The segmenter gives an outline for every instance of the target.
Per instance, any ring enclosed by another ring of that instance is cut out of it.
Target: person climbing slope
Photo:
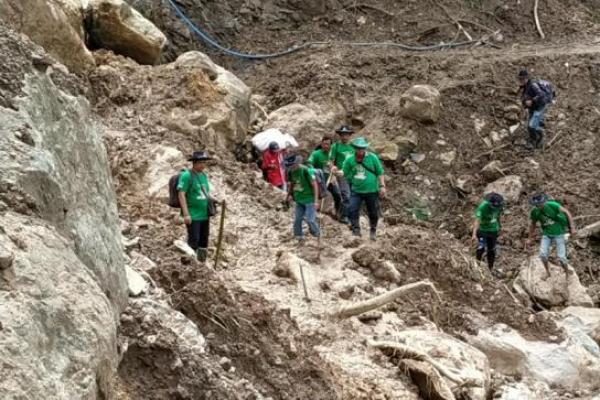
[[[363,203],[366,203],[370,226],[370,240],[376,240],[376,234],[380,211],[379,197],[385,197],[386,191],[384,176],[384,169],[378,157],[373,153],[367,151],[369,144],[364,138],[360,137],[352,140],[352,145],[355,149],[355,154],[347,158],[343,165],[343,171],[345,178],[349,181],[351,189],[350,208],[350,218],[353,235],[357,236],[361,236],[361,230],[359,222],[360,210]]]
[[[332,142],[331,137],[326,135],[322,139],[319,148],[313,151],[307,160],[307,164],[312,167],[323,171],[323,178],[325,182],[329,182],[327,189],[332,195],[337,216],[341,216],[341,207],[342,205],[340,192],[336,180],[330,178],[331,173],[330,162],[330,154]]]
[[[496,254],[497,241],[501,226],[500,220],[503,211],[504,199],[500,194],[492,192],[486,196],[481,204],[477,208],[473,225],[472,236],[472,241],[477,243],[476,257],[479,262],[483,259],[483,255],[486,254],[489,271],[495,274],[494,265]]]
[[[198,260],[202,262],[206,261],[209,236],[209,231],[208,198],[210,191],[210,185],[208,177],[205,171],[206,161],[213,159],[204,151],[195,151],[187,161],[192,162],[192,168],[185,171],[181,174],[177,187],[182,214],[187,229],[188,239],[188,244],[196,253]]]
[[[331,147],[330,156],[331,172],[335,174],[337,179],[341,197],[340,217],[340,221],[345,224],[349,223],[350,195],[350,188],[348,180],[344,175],[342,171],[345,160],[354,154],[355,150],[350,141],[351,136],[354,132],[353,128],[349,126],[343,126],[335,131],[339,137],[339,141],[335,142]]]
[[[293,231],[294,237],[300,241],[305,241],[302,223],[305,218],[307,221],[311,235],[318,238],[321,234],[317,220],[317,212],[319,208],[318,195],[318,184],[314,175],[309,167],[302,165],[303,158],[298,155],[292,155],[285,159],[286,170],[289,169],[289,184],[287,201],[295,201],[295,216],[293,226]]]
[[[533,207],[530,214],[530,219],[529,234],[525,244],[526,248],[529,249],[536,231],[536,225],[540,223],[542,230],[542,236],[539,255],[547,273],[548,278],[551,274],[549,267],[549,259],[552,243],[556,244],[556,249],[559,262],[568,277],[571,272],[568,267],[566,240],[565,234],[568,229],[572,236],[575,234],[575,225],[571,213],[558,202],[550,199],[548,195],[542,193],[534,195],[530,200],[530,203]]]

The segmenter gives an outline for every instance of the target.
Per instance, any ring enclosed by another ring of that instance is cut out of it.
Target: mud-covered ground
[[[216,55],[263,98],[267,113],[294,102],[311,102],[327,108],[340,103],[364,128],[359,134],[389,139],[414,132],[419,142],[413,152],[426,156],[422,163],[407,162],[407,156],[387,165],[390,194],[385,202],[380,240],[374,245],[352,242],[348,230],[327,218],[321,262],[315,263],[313,243],[301,250],[289,242],[291,219],[271,189],[264,187],[252,165],[236,162],[231,148],[218,150],[218,161],[209,167],[230,202],[223,266],[215,272],[185,260],[169,245],[185,233],[176,213],[156,200],[148,200],[142,193],[139,179],[149,166],[142,154],[158,144],[173,146],[186,153],[206,145],[204,138],[175,132],[163,116],[170,107],[207,107],[221,95],[201,76],[175,75],[159,68],[139,67],[111,55],[98,55],[100,62],[115,68],[91,76],[94,106],[108,126],[122,133],[106,137],[123,219],[152,221],[130,234],[141,238],[139,250],[159,264],[152,277],[171,297],[174,306],[199,325],[216,357],[229,357],[240,375],[275,399],[379,398],[369,392],[413,393],[415,388],[384,361],[363,350],[362,338],[395,328],[422,325],[425,318],[456,337],[495,323],[504,323],[519,330],[525,337],[553,341],[561,339],[553,322],[534,315],[536,310],[525,307],[509,293],[517,268],[528,258],[521,245],[526,234],[529,194],[544,189],[576,214],[579,226],[596,221],[600,212],[600,141],[598,131],[600,111],[600,44],[597,37],[598,10],[588,1],[544,1],[539,13],[548,39],[540,41],[533,25],[532,1],[443,2],[395,2],[391,1],[355,2],[206,2],[183,0],[179,3],[223,42],[245,50],[273,50],[306,40],[392,40],[419,45],[457,40],[457,29],[450,16],[459,19],[474,38],[495,32],[494,44],[502,48],[480,47],[420,54],[374,47],[358,48],[338,46],[304,52],[264,62],[242,62]],[[475,208],[489,179],[480,170],[494,159],[500,162],[502,175],[518,175],[524,180],[524,192],[518,201],[507,204],[498,263],[507,277],[497,280],[473,261],[468,232]],[[353,261],[354,252],[366,246],[377,258],[395,263],[403,284],[429,278],[442,294],[441,303],[425,291],[409,295],[386,308],[394,323],[352,325],[333,323],[323,316],[342,303],[364,299],[395,286],[379,279]],[[523,146],[522,115],[511,110],[518,104],[515,75],[523,66],[557,85],[558,98],[547,119],[548,146],[544,153],[526,151]],[[439,122],[428,126],[401,117],[398,96],[411,86],[425,82],[441,89],[442,110]],[[140,9],[170,36],[167,59],[199,46],[168,9],[148,0]],[[571,244],[571,262],[592,296],[599,297],[600,258],[581,242]],[[315,302],[305,305],[299,283],[272,274],[282,253],[292,253],[306,262]],[[356,378],[362,364],[381,375],[381,381]],[[145,375],[143,362],[122,373]],[[439,155],[454,152],[455,159],[447,166]],[[467,180],[466,191],[452,185],[459,177]],[[428,210],[429,218],[416,219],[414,209]],[[149,398],[141,386],[131,398]],[[517,130],[497,140],[498,135],[518,124]]]

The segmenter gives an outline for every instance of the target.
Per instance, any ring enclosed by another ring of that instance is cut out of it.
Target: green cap
[[[369,145],[366,139],[362,137],[358,137],[358,138],[353,139],[351,143],[353,147],[361,149],[365,149],[369,147]]]

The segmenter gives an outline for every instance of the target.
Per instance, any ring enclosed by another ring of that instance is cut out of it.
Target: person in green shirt
[[[379,209],[379,196],[384,197],[386,193],[384,177],[384,169],[378,157],[373,153],[367,151],[369,144],[364,138],[360,137],[352,140],[352,145],[355,149],[355,154],[347,158],[343,165],[343,173],[351,188],[350,209],[350,218],[353,235],[357,236],[361,236],[359,220],[361,205],[366,203],[370,226],[370,240],[376,240],[376,233],[380,210]]]
[[[314,173],[311,168],[302,165],[303,158],[298,155],[293,155],[286,158],[285,163],[286,167],[289,171],[288,181],[289,185],[288,190],[288,202],[295,201],[295,216],[293,226],[293,233],[295,238],[301,241],[305,239],[302,225],[304,218],[308,222],[310,233],[315,237],[320,237],[320,230],[317,221],[317,212],[319,208],[318,195],[318,186]]]
[[[540,223],[542,230],[542,236],[539,256],[547,272],[547,277],[550,277],[549,258],[552,243],[555,242],[558,259],[567,276],[572,272],[568,267],[567,251],[565,234],[568,229],[571,234],[575,234],[575,226],[573,218],[570,212],[556,201],[550,200],[549,196],[545,194],[537,194],[530,199],[530,203],[533,207],[530,214],[529,236],[526,242],[526,248],[529,249],[535,234],[537,224]]]
[[[203,151],[195,151],[188,160],[192,162],[192,168],[183,172],[179,178],[177,189],[183,217],[185,223],[187,228],[188,240],[188,245],[196,252],[198,260],[202,262],[206,261],[209,236],[209,230],[208,199],[210,188],[208,177],[205,171],[206,161],[211,160],[207,152]]]
[[[341,196],[340,217],[340,221],[345,224],[349,223],[350,205],[350,194],[351,192],[349,182],[342,173],[343,165],[346,159],[355,154],[355,148],[350,144],[351,136],[354,132],[353,128],[349,126],[343,126],[335,131],[339,137],[339,141],[335,142],[331,147],[330,156],[331,172],[336,176]]]
[[[331,172],[330,163],[330,154],[332,143],[332,138],[327,135],[322,138],[320,146],[312,152],[307,161],[307,165],[308,165],[316,169],[321,169],[323,172],[323,178],[327,182],[329,182],[327,189],[332,195],[337,217],[341,216],[342,206],[340,191],[337,184],[334,179],[330,179]]]
[[[475,214],[475,220],[473,225],[472,240],[478,244],[476,252],[477,261],[481,261],[485,252],[487,257],[488,267],[491,272],[494,272],[494,265],[496,254],[497,241],[500,230],[500,218],[503,210],[504,198],[500,194],[492,192],[487,195],[485,199],[478,207]]]

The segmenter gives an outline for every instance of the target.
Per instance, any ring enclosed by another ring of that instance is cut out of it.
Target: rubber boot
[[[548,260],[546,260],[542,259],[542,264],[543,264],[547,274],[546,278],[544,278],[544,280],[548,279],[551,275],[550,268],[549,269],[549,264]]]
[[[206,261],[208,252],[206,248],[198,248],[196,252],[196,256],[198,261],[203,263]]]
[[[376,241],[377,237],[376,230],[376,228],[371,228],[370,231],[370,240],[372,241]]]

